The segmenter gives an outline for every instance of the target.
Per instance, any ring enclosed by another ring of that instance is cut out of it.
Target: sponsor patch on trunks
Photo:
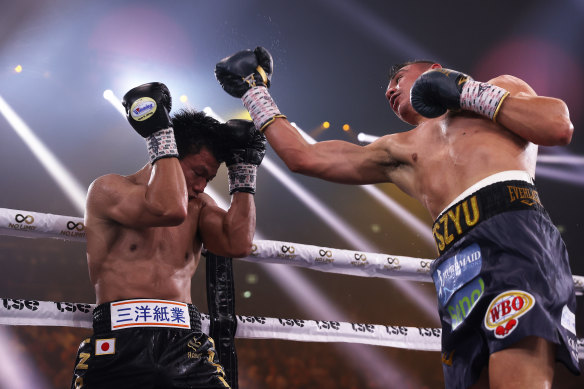
[[[446,308],[450,317],[452,330],[455,330],[468,316],[482,296],[484,292],[484,280],[480,277],[478,277],[457,291],[448,302]]]
[[[134,300],[125,300],[110,303],[111,321],[111,330],[117,330],[125,328],[150,327],[166,327],[190,329],[190,316],[187,303],[163,300],[145,299],[136,299]]]
[[[536,302],[534,297],[530,293],[519,290],[511,290],[500,294],[491,301],[484,318],[484,324],[487,329],[494,331],[495,338],[504,338],[511,334],[519,324],[519,318],[532,309]]]
[[[482,264],[482,257],[479,245],[475,243],[465,248],[452,257],[448,258],[441,263],[432,274],[433,279],[441,306],[445,307],[449,300],[456,291],[479,275]]]
[[[575,314],[569,309],[567,305],[565,305],[562,310],[561,323],[562,326],[573,334],[576,335],[575,317]]]

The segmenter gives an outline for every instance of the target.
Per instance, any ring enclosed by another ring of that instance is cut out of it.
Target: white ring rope
[[[269,318],[237,315],[238,323],[236,337],[255,339],[279,339],[299,341],[334,342],[348,342],[427,351],[439,351],[441,330],[437,328],[423,328],[326,321]],[[286,264],[305,267],[322,271],[368,277],[398,278],[430,282],[429,270],[432,260],[383,254],[369,253],[277,241],[259,240],[254,242],[252,256],[243,259],[250,261]],[[61,326],[91,328],[94,304],[57,302],[0,298],[0,324],[13,325]],[[0,208],[0,234],[32,238],[55,238],[70,241],[85,241],[85,228],[82,218]],[[584,276],[573,276],[576,290],[580,295],[584,290]],[[584,339],[578,339],[579,357],[584,360]],[[203,331],[208,332],[209,315],[202,314]]]
[[[346,342],[385,346],[427,351],[439,351],[441,330],[436,328],[421,328],[398,326],[390,326],[330,321],[325,321],[269,318],[256,316],[246,316],[236,315],[238,320],[236,338],[261,339],[276,339],[317,342]],[[5,325],[64,326],[69,327],[92,328],[92,311],[96,304],[57,302],[0,298],[0,324]],[[202,331],[208,333],[209,325],[209,315],[202,313]]]
[[[252,255],[242,260],[254,262],[273,263],[299,266],[326,272],[368,277],[397,278],[415,281],[433,282],[429,274],[432,259],[427,259],[347,250],[280,241],[262,240],[255,240]],[[0,208],[0,234],[29,238],[54,238],[73,241],[85,241],[85,228],[82,218],[72,217],[18,210]],[[580,295],[584,292],[584,276],[573,275],[576,293]]]

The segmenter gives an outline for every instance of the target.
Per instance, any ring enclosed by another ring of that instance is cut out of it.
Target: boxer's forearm
[[[515,96],[509,96],[503,104],[496,121],[503,126],[524,139],[536,144],[544,146],[566,145],[570,143],[574,128],[569,116],[569,112],[565,103],[561,100],[555,98],[539,96],[533,96],[521,93]]]

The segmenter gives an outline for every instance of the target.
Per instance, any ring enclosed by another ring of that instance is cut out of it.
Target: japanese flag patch
[[[115,354],[115,338],[111,338],[109,339],[96,339],[95,344],[95,355],[108,355]]]

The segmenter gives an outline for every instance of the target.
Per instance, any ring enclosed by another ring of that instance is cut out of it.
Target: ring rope
[[[236,315],[238,322],[236,337],[254,339],[278,339],[298,341],[329,342],[348,342],[425,351],[440,351],[441,328],[424,328],[329,321],[272,318]],[[419,281],[431,281],[429,273],[432,260],[353,251],[277,241],[257,240],[254,244],[251,256],[243,259],[250,261],[257,261],[301,266],[323,271],[362,276],[372,276],[390,278],[403,278]],[[60,326],[91,328],[94,304],[0,298],[0,324],[9,325]],[[29,238],[54,238],[70,241],[85,241],[85,228],[82,218],[0,208],[0,234]],[[576,288],[581,295],[584,290],[584,277],[573,275]],[[202,313],[202,328],[206,333],[209,328],[209,315]],[[584,339],[578,339],[579,359],[584,359]]]
[[[310,342],[344,342],[391,347],[423,351],[440,351],[441,328],[424,328],[400,326],[392,326],[331,321],[273,318],[250,316],[236,315],[238,323],[235,338],[250,339],[275,339]],[[0,325],[9,325],[58,326],[86,328],[92,328],[92,314],[95,304],[44,301],[1,298],[2,303],[0,310]],[[209,315],[201,313],[202,325],[203,332],[208,332],[210,323]],[[578,347],[580,359],[584,359],[584,339],[578,339]]]
[[[391,326],[331,321],[271,318],[256,316],[248,316],[236,315],[238,322],[236,334],[236,338],[259,339],[276,339],[317,342],[347,342],[403,348],[427,351],[439,351],[441,330],[437,328],[420,328],[400,326]],[[60,326],[86,328],[92,328],[92,314],[95,304],[60,302],[0,298],[0,324],[7,325]],[[208,332],[210,323],[209,315],[201,312],[203,332]]]
[[[241,259],[252,262],[273,263],[298,266],[326,272],[337,273],[356,276],[404,279],[414,281],[432,282],[430,275],[430,266],[433,260],[420,258],[363,252],[272,240],[256,240],[253,244],[251,256]],[[26,211],[0,208],[0,234],[31,238],[43,237],[74,241],[85,241],[85,228],[82,218],[71,217]],[[584,276],[573,275],[575,291],[579,295],[584,294]]]

